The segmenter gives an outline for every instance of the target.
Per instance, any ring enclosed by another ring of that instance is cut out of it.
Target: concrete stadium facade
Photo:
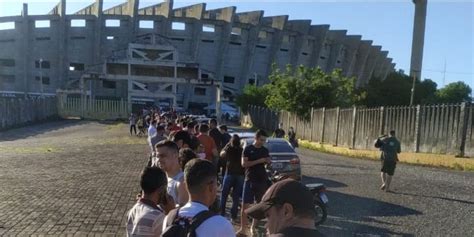
[[[235,7],[207,10],[205,3],[175,9],[171,0],[140,9],[138,0],[131,0],[109,9],[103,9],[103,0],[98,0],[74,14],[66,15],[66,0],[61,0],[57,6],[45,15],[28,15],[28,5],[24,4],[21,16],[0,17],[0,30],[0,94],[5,95],[55,95],[58,89],[66,90],[83,89],[90,97],[115,99],[126,98],[134,102],[168,100],[172,103],[186,108],[204,106],[215,102],[218,97],[230,102],[249,83],[265,84],[273,63],[282,68],[289,64],[294,66],[301,65],[312,67],[320,67],[327,72],[340,68],[346,76],[357,77],[357,86],[364,86],[372,76],[384,79],[395,67],[387,51],[358,35],[347,35],[347,30],[331,30],[328,25],[312,25],[310,20],[288,20],[288,16],[264,16],[264,11],[257,11],[237,13]]]

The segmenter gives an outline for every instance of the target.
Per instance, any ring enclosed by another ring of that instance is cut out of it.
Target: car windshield
[[[293,153],[295,152],[293,148],[286,142],[282,141],[275,142],[271,141],[273,142],[268,142],[264,145],[269,149],[269,152],[274,153]]]
[[[272,141],[265,143],[265,145],[264,146],[268,149],[270,153],[295,153],[295,151],[287,142],[283,141]],[[253,144],[254,140],[255,139],[246,139],[245,142],[248,146],[248,144]]]

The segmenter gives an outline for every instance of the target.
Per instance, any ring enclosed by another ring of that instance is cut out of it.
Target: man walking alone
[[[382,184],[380,189],[389,192],[390,190],[390,185],[396,166],[397,161],[398,163],[398,155],[401,151],[400,143],[395,136],[395,130],[391,130],[389,136],[380,138],[376,141],[375,147],[380,148],[381,152],[381,157],[382,163],[381,174]]]

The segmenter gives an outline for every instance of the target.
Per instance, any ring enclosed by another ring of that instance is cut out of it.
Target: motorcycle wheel
[[[318,200],[319,201],[315,201],[314,206],[315,204],[315,214],[316,212],[315,226],[317,226],[323,223],[327,218],[327,210],[326,205],[322,203]]]

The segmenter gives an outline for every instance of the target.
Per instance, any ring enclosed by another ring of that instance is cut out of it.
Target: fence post
[[[311,108],[310,124],[310,142],[313,142],[313,126],[314,120],[313,122],[314,116],[314,108]]]
[[[333,145],[338,146],[338,142],[340,122],[340,107],[337,107],[336,110],[336,125],[335,140],[335,144]]]
[[[322,124],[321,128],[322,126],[321,133],[321,139],[320,143],[324,143],[324,136],[325,120],[325,110],[326,110],[324,106],[322,109]]]
[[[460,131],[458,136],[460,136],[457,140],[460,142],[459,147],[459,152],[458,156],[460,157],[464,157],[465,153],[465,146],[467,133],[468,123],[469,113],[466,111],[469,104],[469,102],[463,102],[462,104],[461,102],[460,113],[460,122],[462,123],[461,126]]]
[[[357,114],[357,108],[355,105],[353,108],[352,122],[352,126],[351,143],[351,148],[354,149],[355,149],[356,134]]]
[[[379,135],[380,135],[384,134],[385,120],[385,113],[384,106],[381,106],[380,109],[380,126],[379,131],[380,131]]]
[[[419,153],[420,141],[421,133],[420,135],[421,129],[421,105],[417,105],[416,108],[416,113],[415,130],[415,153]]]

